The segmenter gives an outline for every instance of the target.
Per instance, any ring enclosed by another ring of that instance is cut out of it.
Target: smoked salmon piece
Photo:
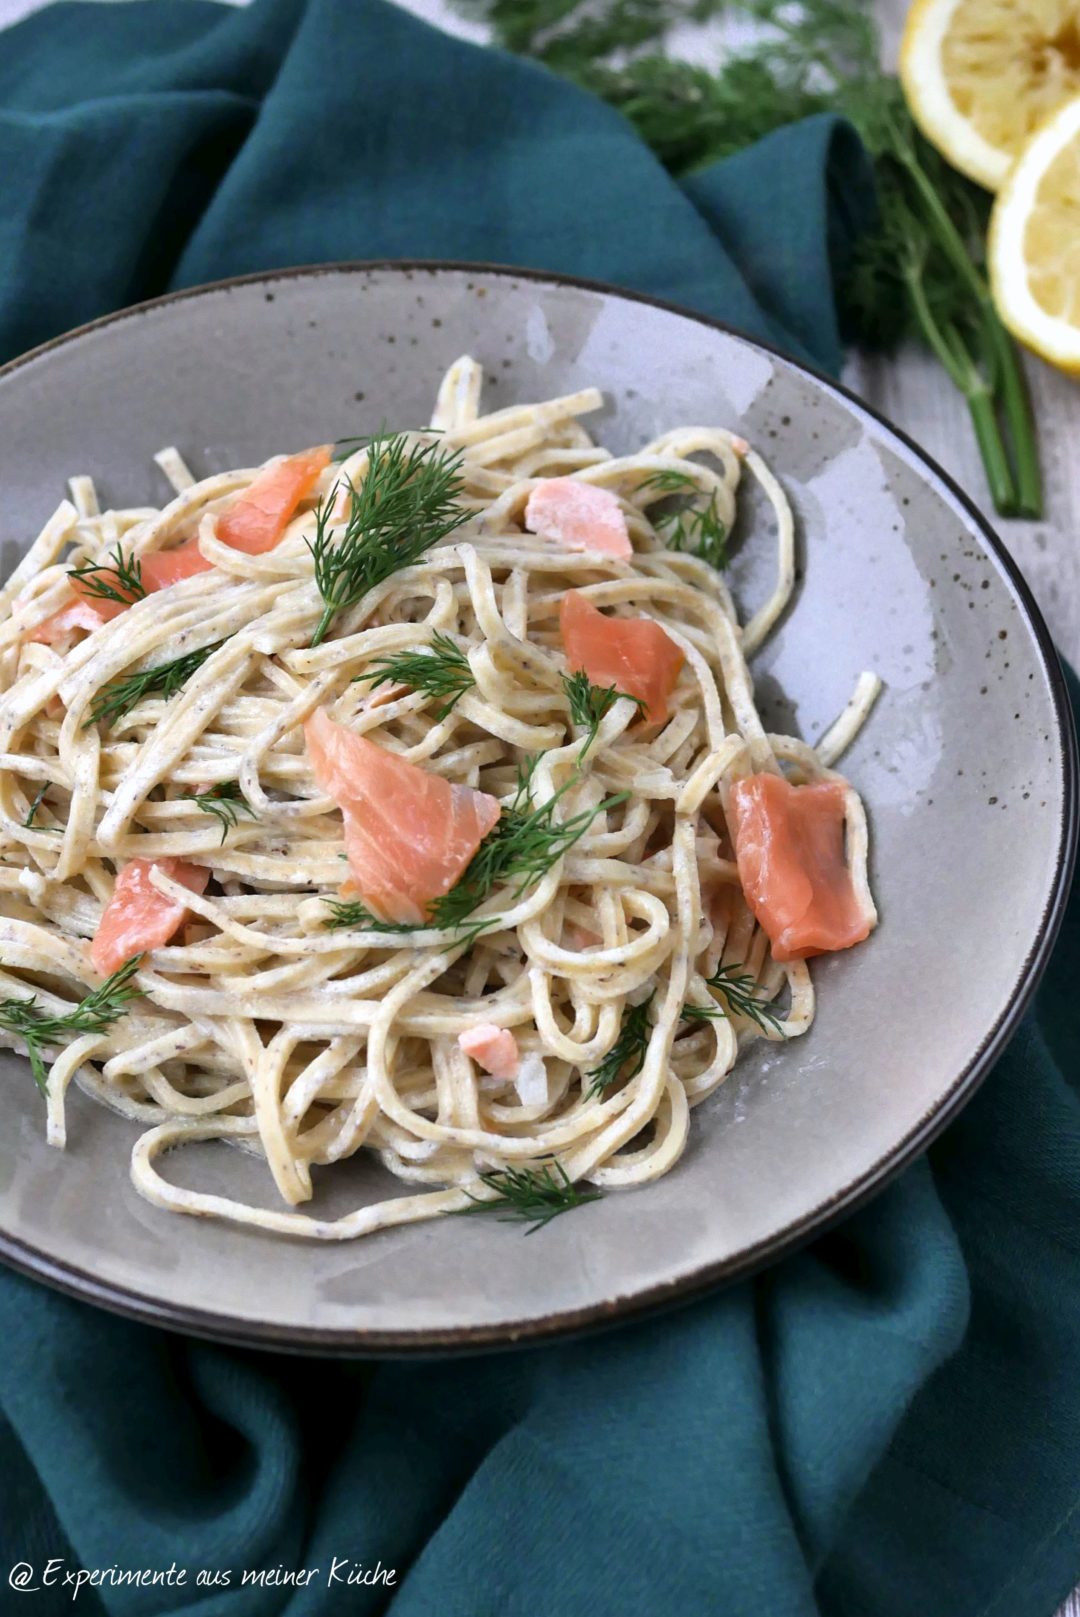
[[[27,641],[53,644],[65,638],[72,630],[77,628],[92,632],[125,610],[124,606],[107,599],[90,600],[80,596],[54,612],[33,630],[24,635]]]
[[[217,537],[225,543],[248,554],[261,554],[275,547],[301,502],[311,494],[320,475],[330,463],[332,445],[322,445],[278,461],[262,470],[249,487],[217,518]]]
[[[91,946],[91,958],[96,969],[103,975],[109,975],[133,957],[166,944],[186,921],[191,911],[159,891],[151,884],[150,873],[155,867],[196,894],[203,893],[210,876],[209,868],[191,864],[174,857],[163,857],[155,860],[136,858],[128,862],[118,874],[112,895],[106,905]]]
[[[500,818],[500,805],[493,796],[436,776],[331,720],[324,710],[318,708],[304,725],[307,752],[317,784],[337,803],[343,814],[348,861],[364,903],[382,920],[418,926],[427,919],[431,904],[455,885],[479,846]]]
[[[624,514],[617,497],[608,490],[571,478],[565,477],[542,481],[531,491],[525,510],[525,525],[531,531],[560,543],[572,550],[598,552],[621,559],[629,558],[633,554]]]
[[[845,855],[845,787],[841,781],[828,781],[794,786],[780,775],[756,774],[733,785],[730,803],[735,824],[735,850],[740,880],[750,909],[770,939],[773,959],[782,962],[848,948],[868,937],[873,918],[858,900]]]
[[[97,594],[90,586],[90,581],[85,578],[71,577],[71,583],[76,598],[56,611],[25,638],[29,640],[52,644],[63,638],[75,628],[86,629],[89,633],[118,616],[130,605],[130,601],[117,601]],[[113,569],[101,568],[98,576],[103,583],[110,584],[122,594],[126,593],[120,579]]]
[[[517,1076],[520,1063],[519,1049],[513,1033],[494,1024],[481,1023],[461,1033],[458,1037],[459,1047],[486,1072],[500,1078],[511,1079]]]
[[[319,477],[330,461],[331,446],[323,445],[284,459],[265,469],[217,520],[217,538],[247,554],[261,554],[275,547],[301,501],[311,493]],[[24,638],[53,645],[76,628],[91,632],[126,610],[126,604],[101,598],[87,591],[80,579],[71,580],[78,599],[59,609]],[[200,551],[196,537],[170,550],[152,553],[140,559],[142,582],[147,595],[213,567]]]
[[[179,581],[211,568],[213,564],[201,554],[197,536],[170,550],[153,552],[141,558],[141,578],[147,593],[152,593],[166,588]]]
[[[27,636],[27,640],[53,644],[77,628],[91,632],[125,612],[132,601],[121,602],[97,596],[87,591],[84,580],[72,578],[76,599],[54,613]],[[192,539],[172,550],[152,553],[140,560],[140,576],[145,592],[150,594],[213,566],[199,551],[197,539]]]
[[[646,722],[664,724],[669,716],[668,700],[685,660],[683,652],[656,622],[646,619],[621,619],[606,617],[580,592],[571,590],[563,598],[560,610],[561,637],[571,671],[584,671],[593,685],[605,688],[612,686],[643,701]]]

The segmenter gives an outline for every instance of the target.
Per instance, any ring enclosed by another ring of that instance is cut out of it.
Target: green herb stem
[[[500,1222],[525,1222],[530,1226],[526,1234],[534,1233],[560,1214],[602,1198],[599,1189],[582,1190],[571,1181],[561,1163],[553,1158],[550,1163],[536,1168],[511,1167],[479,1174],[479,1180],[493,1195],[485,1199],[465,1191],[473,1205],[459,1210],[463,1215],[497,1211]]]
[[[39,1008],[35,995],[25,999],[10,998],[0,1002],[0,1026],[11,1036],[25,1043],[35,1083],[43,1094],[47,1094],[48,1076],[43,1054],[44,1050],[63,1044],[69,1035],[104,1034],[126,1011],[131,1000],[141,995],[142,991],[131,986],[131,979],[140,966],[142,955],[128,961],[69,1011],[56,1016]]]
[[[24,828],[33,828],[36,814],[48,790],[49,783],[45,782],[41,785],[31,801],[26,815],[22,823]]]
[[[441,929],[461,926],[498,886],[512,884],[511,901],[515,901],[540,880],[583,836],[598,816],[628,799],[629,792],[616,793],[596,806],[579,812],[563,822],[554,818],[558,803],[578,778],[576,773],[541,806],[532,807],[530,789],[531,777],[537,763],[535,759],[519,771],[517,791],[511,804],[504,808],[498,823],[481,844],[457,884],[431,906],[431,925]]]
[[[426,696],[447,698],[435,711],[436,722],[446,718],[464,694],[475,687],[476,682],[467,656],[449,635],[435,630],[428,648],[416,652],[408,650],[376,659],[370,670],[356,676],[354,682],[369,682],[372,691],[384,684],[401,684]]]
[[[80,584],[84,594],[113,602],[126,607],[145,597],[147,592],[142,579],[140,561],[133,556],[126,556],[117,543],[108,563],[94,562],[68,570],[68,576]]]
[[[1043,483],[1030,394],[1016,345],[1002,324],[995,311],[989,310],[988,331],[998,367],[998,387],[1015,460],[1017,485],[1017,515],[1037,520],[1043,513]]]
[[[329,930],[363,930],[395,935],[410,934],[422,929],[421,925],[382,921],[360,900],[342,900],[324,899],[326,906],[331,911],[331,918],[323,924]]]
[[[1030,398],[1014,343],[998,317],[986,277],[972,259],[965,242],[910,143],[899,140],[895,152],[919,198],[929,230],[959,277],[966,285],[978,309],[984,340],[984,349],[1007,424],[1017,464],[1017,482],[1009,471],[1007,485],[1001,474],[1000,460],[1008,461],[999,431],[990,427],[987,407],[970,408],[996,509],[1002,514],[1040,517],[1042,510],[1042,482]],[[995,490],[995,480],[1006,492],[1000,501]],[[994,407],[987,401],[991,417]]]
[[[586,730],[585,740],[578,754],[579,769],[596,738],[602,721],[621,698],[636,704],[640,712],[644,712],[647,704],[640,698],[618,689],[615,685],[600,687],[593,685],[584,670],[577,670],[569,674],[562,674],[562,684],[569,704],[572,722]]]
[[[89,719],[83,727],[88,729],[95,721],[111,725],[136,707],[147,696],[158,695],[167,700],[177,693],[198,670],[226,641],[220,640],[169,661],[129,675],[104,687],[92,700]]]
[[[200,794],[188,793],[178,794],[177,801],[189,801],[196,805],[199,810],[215,818],[221,825],[221,845],[225,843],[229,830],[237,826],[240,813],[254,816],[254,811],[243,795],[238,782],[231,780],[218,784],[205,793]]]
[[[462,487],[462,453],[445,453],[437,444],[411,445],[404,434],[374,436],[369,444],[367,468],[359,487],[347,479],[336,484],[316,511],[316,534],[308,544],[314,563],[315,582],[324,603],[310,646],[319,646],[337,615],[358,603],[368,591],[400,569],[413,563],[467,519],[470,513],[455,501]],[[349,504],[343,532],[336,540],[331,536],[332,514],[344,486]]]
[[[719,967],[713,975],[706,979],[706,985],[721,996],[721,1000],[710,1006],[684,1004],[682,1015],[687,1021],[700,1021],[737,1015],[752,1022],[764,1032],[781,1032],[781,1017],[773,1008],[772,1003],[758,995],[755,977],[743,970],[740,963]]]
[[[649,1014],[654,994],[644,1001],[625,1009],[616,1040],[607,1054],[595,1068],[585,1074],[583,1086],[587,1098],[599,1097],[622,1076],[629,1081],[639,1074],[645,1062],[652,1025]]]
[[[1003,515],[1014,515],[1020,510],[1016,486],[989,389],[983,387],[966,393],[965,398],[982,459],[992,499],[996,510]]]
[[[1006,448],[998,423],[991,390],[971,356],[957,328],[952,324],[942,326],[936,317],[927,298],[920,267],[914,266],[904,272],[914,317],[926,342],[966,401],[978,442],[995,508],[1002,514],[1011,514],[1017,507],[1016,487]]]

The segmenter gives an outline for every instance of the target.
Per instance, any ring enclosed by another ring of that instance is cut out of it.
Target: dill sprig
[[[401,568],[410,565],[467,519],[469,513],[455,502],[462,487],[462,453],[447,454],[436,444],[410,444],[407,436],[379,434],[370,440],[367,470],[359,488],[347,478],[343,481],[349,504],[343,533],[335,540],[331,535],[332,515],[343,483],[336,483],[317,510],[315,538],[307,543],[314,560],[315,581],[325,605],[311,641],[312,648],[321,644],[336,614],[356,604],[370,589]]]
[[[216,818],[221,826],[221,845],[225,843],[229,830],[236,827],[240,813],[254,817],[254,811],[243,795],[237,780],[227,780],[214,786],[204,793],[180,793],[175,800],[192,802],[203,812]]]
[[[585,835],[598,815],[624,802],[630,794],[624,791],[608,798],[593,808],[583,810],[561,823],[554,818],[559,799],[578,781],[576,773],[540,807],[531,806],[531,779],[539,759],[532,759],[519,768],[515,798],[503,809],[499,822],[482,842],[456,885],[432,904],[430,925],[441,928],[459,927],[499,884],[514,884],[510,899],[514,902],[547,873],[556,862]]]
[[[23,827],[32,828],[37,811],[47,792],[49,783],[47,782],[41,785],[31,802],[27,813],[22,823]]]
[[[516,53],[537,56],[557,71],[573,72],[579,64],[654,42],[680,21],[703,19],[720,8],[716,0],[609,0],[603,5],[572,0],[457,0],[460,12],[489,21],[499,44]]]
[[[361,900],[324,900],[332,915],[324,924],[329,929],[359,929],[399,935],[426,930],[452,930],[458,933],[457,942],[502,925],[502,915],[468,919],[499,885],[515,883],[509,898],[514,902],[542,878],[561,856],[582,838],[598,815],[624,802],[630,793],[620,792],[560,823],[553,817],[558,802],[579,778],[576,773],[539,808],[531,806],[531,781],[540,757],[534,757],[519,766],[515,797],[503,809],[498,823],[482,842],[457,883],[430,906],[428,920],[418,925],[380,921]]]
[[[560,676],[568,702],[572,721],[588,732],[578,755],[579,764],[583,759],[596,739],[600,724],[618,700],[623,698],[633,703],[643,712],[647,706],[644,700],[621,690],[615,686],[601,687],[592,684],[583,669]]]
[[[127,606],[145,597],[147,592],[142,580],[140,561],[134,556],[126,556],[118,543],[112,552],[109,563],[93,562],[68,570],[68,577],[81,583],[83,593]]]
[[[436,927],[436,922],[408,923],[397,923],[380,920],[361,900],[343,900],[325,899],[324,903],[331,912],[331,918],[322,923],[327,930],[342,929],[372,931],[389,935],[408,935]],[[500,925],[500,916],[489,916],[469,923],[460,923],[456,928],[457,934],[456,943],[468,938],[471,942],[482,933]]]
[[[669,549],[694,555],[722,571],[728,563],[727,546],[729,533],[718,512],[715,488],[704,507],[690,503],[678,509],[664,512],[654,519],[654,525]],[[652,489],[664,495],[693,495],[699,492],[698,485],[692,475],[675,469],[661,469],[648,476],[638,485],[638,489]]]
[[[718,570],[724,570],[728,561],[727,549],[728,527],[720,520],[715,489],[710,495],[707,505],[703,507],[689,506],[677,511],[661,514],[654,523],[669,549],[694,555]]]
[[[50,783],[46,782],[41,785],[31,802],[27,813],[22,823],[24,828],[34,828],[35,817],[49,788]],[[35,827],[37,829],[57,834],[62,834],[61,827]]]
[[[357,451],[370,445],[381,436],[386,436],[389,430],[384,422],[378,433],[353,435],[340,438],[334,441],[334,452],[331,457],[332,463],[339,463],[347,459]],[[443,429],[429,426],[397,430],[399,435],[406,432],[412,435],[443,436]]]
[[[688,1021],[702,1021],[718,1017],[729,1018],[733,1013],[754,1023],[764,1032],[781,1032],[781,1018],[772,1008],[772,1003],[758,996],[754,977],[740,970],[741,962],[726,967],[722,966],[706,980],[707,985],[722,995],[723,1003],[707,1007],[691,1004],[684,1005],[682,1015]]]
[[[529,1168],[509,1167],[479,1174],[479,1181],[495,1194],[494,1199],[479,1198],[466,1191],[473,1205],[459,1210],[464,1215],[495,1211],[499,1213],[499,1222],[523,1222],[531,1225],[525,1234],[532,1234],[560,1214],[601,1198],[602,1193],[599,1189],[582,1190],[574,1185],[557,1158],[541,1167]]]
[[[697,480],[690,474],[673,468],[662,468],[647,475],[638,485],[638,490],[653,489],[662,494],[694,494],[698,488]]]
[[[595,1068],[584,1074],[586,1099],[598,1097],[625,1072],[627,1082],[637,1076],[644,1064],[652,1025],[649,1015],[654,995],[650,996],[638,1005],[628,1006],[624,1012],[616,1040],[608,1053]]]
[[[69,1011],[57,1016],[38,1008],[36,996],[25,999],[10,998],[0,1002],[0,1028],[26,1044],[35,1083],[44,1095],[47,1091],[48,1074],[43,1055],[44,1049],[62,1044],[68,1035],[105,1033],[124,1014],[130,1001],[142,994],[142,990],[131,986],[131,979],[141,963],[141,955],[127,962]]]
[[[394,923],[381,920],[360,900],[343,900],[325,899],[324,902],[333,916],[323,924],[328,929],[343,929],[373,931],[390,934],[410,934],[422,928],[412,923]]]
[[[1003,515],[1039,516],[1042,505],[1041,475],[1030,401],[1016,349],[992,305],[985,265],[987,197],[936,154],[914,125],[896,77],[881,71],[879,37],[868,0],[643,0],[458,0],[458,5],[489,20],[497,43],[546,63],[620,109],[666,167],[680,175],[746,148],[773,131],[817,112],[836,111],[854,124],[874,163],[880,222],[857,242],[849,264],[838,266],[841,310],[848,333],[865,346],[890,346],[908,335],[928,346],[966,402],[995,508]],[[666,36],[683,17],[704,18],[737,12],[768,29],[749,47],[725,54],[715,71],[663,55]]]
[[[96,721],[111,725],[138,705],[147,696],[158,695],[167,700],[179,691],[194,674],[226,641],[220,640],[166,662],[127,676],[106,686],[93,700],[90,710],[91,716],[84,728]]]
[[[386,683],[399,683],[428,696],[448,698],[435,711],[435,720],[440,721],[450,713],[462,695],[474,687],[476,682],[466,655],[448,635],[436,630],[433,634],[429,649],[417,652],[404,651],[376,659],[370,671],[358,675],[353,682],[371,681],[371,691]]]

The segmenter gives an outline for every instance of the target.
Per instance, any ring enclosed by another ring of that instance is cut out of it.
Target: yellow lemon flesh
[[[900,76],[912,115],[926,137],[954,166],[990,190],[997,191],[1036,129],[1060,106],[1080,94],[1080,8],[1075,0],[918,0],[909,13],[901,49]]]
[[[1070,371],[1080,371],[1080,95],[1058,110],[1031,140],[998,197],[992,215],[988,250],[992,291],[1000,316],[1013,334],[1053,364]]]

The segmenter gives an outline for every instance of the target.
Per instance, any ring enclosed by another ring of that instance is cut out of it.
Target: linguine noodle
[[[92,480],[78,477],[0,595],[0,999],[27,997],[59,1016],[98,982],[88,945],[125,860],[173,856],[211,869],[207,892],[192,894],[158,867],[152,884],[186,904],[192,918],[170,944],[143,956],[134,980],[142,994],[107,1031],[81,1034],[55,1057],[46,1088],[48,1140],[63,1147],[69,1083],[143,1128],[131,1158],[134,1184],[151,1203],[294,1235],[336,1240],[467,1208],[493,1195],[480,1174],[556,1161],[568,1180],[606,1188],[646,1183],[674,1167],[687,1139],[691,1110],[732,1071],[741,1041],[801,1035],[812,1022],[815,995],[805,961],[777,964],[742,895],[725,817],[730,784],[752,772],[784,771],[793,782],[825,780],[873,705],[879,682],[864,673],[846,710],[817,746],[764,730],[747,663],[791,598],[795,543],[789,503],[773,474],[736,434],[713,427],[675,427],[630,456],[614,457],[591,440],[580,420],[602,404],[597,389],[481,415],[479,365],[462,358],[443,380],[427,440],[463,454],[465,523],[416,563],[397,571],[336,618],[329,638],[310,649],[322,605],[313,577],[314,502],[308,502],[274,550],[249,556],[215,537],[214,518],[257,474],[248,468],[196,480],[173,448],[156,457],[177,495],[162,509],[100,510]],[[541,805],[570,781],[555,810],[560,821],[615,799],[532,887],[494,891],[477,913],[487,929],[388,932],[327,925],[347,872],[340,810],[317,786],[305,750],[302,722],[317,709],[437,775],[511,801],[523,761],[533,759],[531,801]],[[585,754],[567,705],[558,607],[571,588],[602,608],[655,619],[686,656],[666,724],[647,726],[630,700],[615,700]],[[722,574],[694,555],[669,549],[655,519],[672,505],[657,472],[688,476],[729,532],[743,475],[756,479],[775,517],[776,585],[742,628]],[[196,535],[213,568],[142,599],[94,632],[50,647],[26,636],[70,598],[69,568],[106,558],[117,544],[138,559]],[[620,497],[635,552],[631,562],[567,548],[523,530],[523,508],[538,479],[572,476]],[[264,1157],[284,1206],[269,1210],[175,1186],[162,1172],[164,1152],[200,1140],[222,1140]],[[440,718],[431,695],[358,679],[389,654],[428,646],[437,630],[465,652],[475,684]],[[403,1184],[402,1193],[328,1222],[298,1210],[312,1195],[312,1167],[332,1165],[366,1146]],[[216,644],[176,695],[149,694],[109,726],[92,718],[96,698],[119,677]],[[480,1021],[513,1031],[525,1059],[517,1080],[485,1076],[462,1051],[457,1036]],[[650,999],[641,1064],[598,1092],[588,1077],[614,1046],[627,1013]],[[720,1002],[705,979],[736,966],[775,1014],[759,1022]],[[846,788],[847,859],[868,915],[866,820],[857,794]],[[189,799],[236,781],[246,808],[225,826]],[[323,474],[315,499],[329,500],[339,479],[364,480],[365,447]],[[686,1004],[712,1010],[709,1020],[684,1019]]]

